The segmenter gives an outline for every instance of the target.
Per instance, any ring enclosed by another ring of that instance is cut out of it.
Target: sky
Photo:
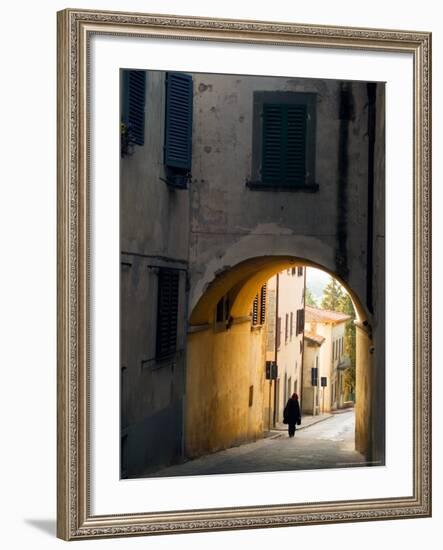
[[[311,292],[318,303],[320,303],[322,298],[324,288],[330,280],[330,275],[323,271],[315,268],[307,267],[306,276],[306,286]]]

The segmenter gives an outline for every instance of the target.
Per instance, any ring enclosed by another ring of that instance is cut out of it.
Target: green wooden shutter
[[[266,298],[267,286],[265,282],[265,286],[264,284],[261,289],[260,300],[260,323],[262,326],[265,322],[266,318]]]
[[[176,351],[177,341],[178,299],[179,295],[179,271],[171,269],[160,269],[158,276],[158,294],[157,317],[156,357],[160,359],[171,355]]]
[[[186,172],[191,171],[192,157],[192,129],[193,95],[193,81],[190,75],[182,73],[171,73],[167,73],[166,84],[166,109],[165,132],[164,162],[166,166]]]
[[[146,76],[145,71],[139,70],[123,70],[123,90],[122,113],[122,121],[126,124],[131,142],[138,145],[144,145],[144,132],[145,126],[144,122],[145,112],[146,80]]]
[[[257,294],[254,299],[253,301],[252,314],[252,323],[254,326],[258,324],[259,304],[259,295]]]
[[[304,185],[306,176],[306,124],[307,112],[306,105],[300,104],[264,104],[263,109],[262,171],[262,182],[277,185]]]

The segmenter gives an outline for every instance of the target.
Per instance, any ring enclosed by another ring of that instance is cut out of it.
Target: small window
[[[161,268],[158,274],[158,294],[157,317],[156,359],[162,359],[171,356],[176,352],[177,346],[177,332],[178,310],[179,286],[179,271],[172,269],[165,269]]]
[[[293,333],[293,312],[291,312],[290,315],[290,338],[292,341]]]
[[[316,94],[292,92],[274,91],[276,92],[254,92],[254,103],[253,150],[252,181],[248,182],[249,187],[258,189],[277,188],[292,190],[304,190],[315,191],[318,187],[315,182],[314,170],[315,166],[315,126]]]
[[[285,317],[285,342],[289,341],[288,340],[289,330],[289,316],[286,312]]]
[[[252,317],[252,325],[255,326],[263,325],[266,320],[266,295],[267,289],[266,284],[261,287],[260,292],[256,296],[253,301],[251,317]]]
[[[297,269],[298,276],[303,276],[303,267],[299,266]]]
[[[304,317],[304,309],[298,309],[296,315],[296,325],[297,323],[296,330],[296,336],[304,331],[304,322],[305,324]]]

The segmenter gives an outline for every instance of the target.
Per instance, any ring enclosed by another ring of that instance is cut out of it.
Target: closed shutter
[[[157,335],[156,350],[156,357],[160,359],[171,355],[176,351],[177,343],[178,298],[179,292],[179,271],[170,269],[160,269],[158,277]]]
[[[257,294],[254,299],[253,303],[252,312],[252,323],[254,326],[258,324],[259,312],[259,298],[258,294]]]
[[[144,145],[144,130],[146,83],[146,76],[145,71],[137,70],[125,70],[123,73],[123,94],[122,117],[122,121],[126,124],[131,142],[138,145]]]
[[[303,185],[306,180],[306,126],[307,112],[306,105],[298,104],[264,104],[263,109],[262,173],[262,182],[277,185]]]
[[[304,311],[303,309],[299,309],[298,311],[297,309],[297,325],[296,336],[304,331]]]
[[[167,73],[166,84],[166,110],[165,135],[164,162],[166,166],[186,172],[191,170],[192,158],[192,118],[193,96],[193,82],[191,76],[183,73],[171,73]]]
[[[266,318],[266,296],[267,288],[266,284],[262,286],[260,296],[260,323],[262,326],[265,322]]]
[[[317,386],[318,384],[318,368],[311,368],[311,386]]]
[[[280,348],[281,344],[281,318],[279,317],[277,318],[276,335],[276,342],[277,348]]]

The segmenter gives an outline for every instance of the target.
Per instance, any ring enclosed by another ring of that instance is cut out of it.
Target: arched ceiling
[[[207,324],[212,322],[216,305],[223,296],[230,293],[230,313],[233,318],[241,318],[249,315],[252,302],[262,285],[274,275],[286,269],[301,266],[313,267],[325,271],[338,280],[350,295],[356,312],[358,322],[364,322],[368,316],[358,297],[346,283],[334,274],[320,265],[305,259],[288,256],[264,256],[247,260],[217,275],[198,301],[190,316],[190,324],[194,326]]]

